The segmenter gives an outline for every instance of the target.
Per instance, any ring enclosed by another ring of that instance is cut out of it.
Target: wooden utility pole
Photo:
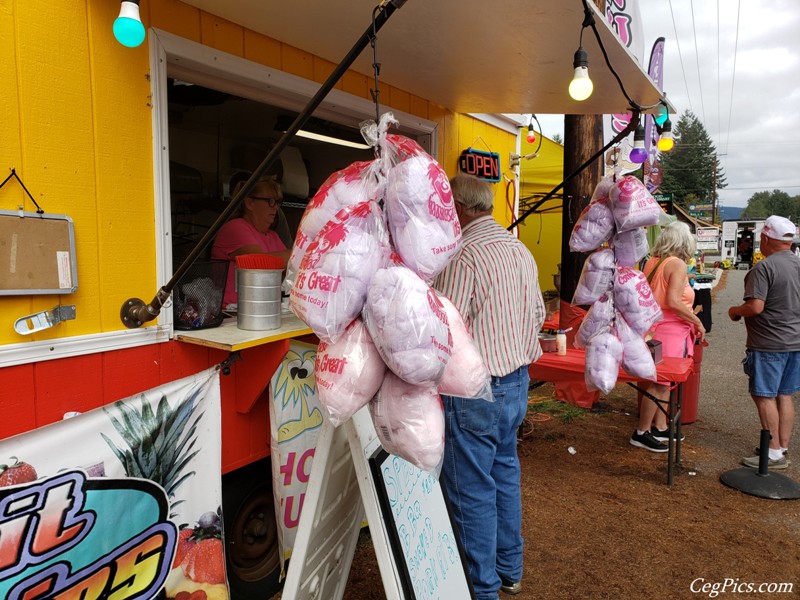
[[[567,303],[571,302],[587,255],[582,253],[572,253],[569,247],[569,239],[575,224],[583,209],[588,205],[595,188],[602,176],[604,159],[600,158],[566,184],[563,191],[560,298]],[[603,115],[565,115],[564,132],[564,178],[572,173],[603,146]],[[566,327],[570,325],[561,324]]]

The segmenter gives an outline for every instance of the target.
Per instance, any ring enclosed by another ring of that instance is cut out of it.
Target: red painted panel
[[[0,369],[0,427],[0,440],[32,429],[36,427],[35,409],[35,381],[33,364],[9,367]]]
[[[160,353],[161,355],[159,364],[160,372],[160,383],[166,383],[192,375],[206,368],[212,364],[208,348],[202,346],[172,341],[167,343],[159,344]]]
[[[34,369],[36,392],[36,426],[40,427],[61,420],[66,412],[72,411],[85,412],[103,404],[103,354],[92,354],[36,363]]]
[[[103,354],[103,396],[105,404],[136,394],[141,393],[157,386],[161,383],[159,363],[160,355],[160,344],[152,344]]]

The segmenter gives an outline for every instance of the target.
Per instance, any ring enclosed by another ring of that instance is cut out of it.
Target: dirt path
[[[760,426],[739,364],[744,352],[744,325],[729,321],[726,308],[741,301],[744,272],[728,271],[714,290],[713,324],[703,362],[698,421],[685,427],[683,462],[670,489],[666,484],[666,458],[630,446],[627,441],[635,424],[636,392],[621,384],[593,410],[574,415],[572,410],[535,425],[532,432],[519,443],[522,471],[524,536],[526,541],[524,589],[518,600],[685,598],[710,597],[710,586],[705,593],[692,593],[703,585],[794,584],[793,594],[758,594],[758,598],[800,598],[800,501],[773,501],[749,496],[719,483],[720,473],[738,467],[739,459],[757,445]],[[346,600],[385,599],[372,547],[367,540],[358,548],[345,595]],[[785,473],[796,480],[800,479],[800,441],[796,426],[794,447],[789,452],[795,463]],[[721,598],[753,597],[749,594],[731,593],[729,586]],[[547,385],[533,392],[538,399],[549,394]]]

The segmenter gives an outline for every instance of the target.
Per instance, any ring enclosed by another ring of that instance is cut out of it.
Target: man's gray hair
[[[469,212],[477,212],[492,211],[493,207],[494,194],[490,186],[485,182],[472,175],[460,174],[452,178],[450,182],[454,200],[463,206]]]
[[[661,258],[674,256],[686,261],[693,257],[696,251],[696,240],[689,227],[685,222],[675,221],[663,228],[659,236],[652,249],[651,255]]]

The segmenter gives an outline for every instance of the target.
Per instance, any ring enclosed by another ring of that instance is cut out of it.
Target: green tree
[[[741,218],[753,219],[764,218],[773,214],[796,219],[800,216],[800,196],[790,197],[786,192],[779,190],[774,190],[770,191],[764,191],[755,193],[748,201],[747,205],[741,214]]]
[[[704,126],[691,111],[685,110],[673,128],[675,143],[673,150],[660,155],[663,178],[661,192],[672,193],[674,202],[684,209],[688,209],[690,195],[699,203],[717,206],[718,202],[717,190],[726,187],[727,183],[714,146]]]

